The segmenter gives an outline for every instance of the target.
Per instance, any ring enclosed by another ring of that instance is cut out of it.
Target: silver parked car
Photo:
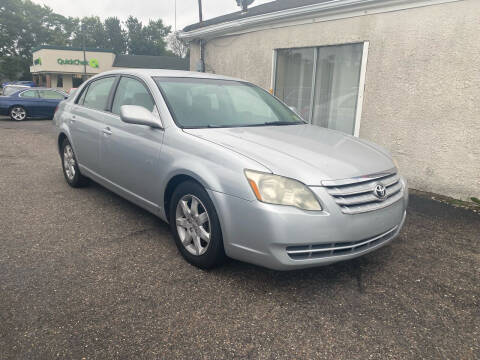
[[[179,251],[191,263],[202,268],[210,268],[222,263],[226,256],[277,270],[288,270],[328,264],[361,256],[386,244],[396,237],[404,223],[408,198],[407,185],[387,151],[373,144],[345,134],[308,124],[279,100],[257,86],[241,80],[209,74],[177,71],[132,69],[106,72],[89,79],[74,95],[61,103],[54,117],[59,151],[66,180],[72,187],[80,187],[91,179],[153,213],[170,224]]]

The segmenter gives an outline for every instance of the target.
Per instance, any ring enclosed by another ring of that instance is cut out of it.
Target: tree
[[[178,32],[176,32],[168,35],[167,40],[168,46],[173,53],[173,54],[182,58],[184,58],[188,55],[189,51],[189,47],[187,45],[183,40],[178,37]]]
[[[163,21],[160,19],[156,20],[150,20],[148,25],[144,28],[143,32],[148,44],[148,51],[147,55],[169,55],[169,52],[166,48],[166,38],[171,32],[171,26],[164,26]]]
[[[128,35],[127,46],[127,50],[129,54],[142,54],[148,51],[148,46],[145,39],[143,35],[143,30],[142,32],[143,27],[142,23],[136,18],[132,16],[129,16],[126,21],[125,24],[127,28]]]
[[[32,78],[28,68],[32,62],[32,50],[36,47],[43,45],[72,46],[81,47],[84,39],[87,48],[100,48],[111,49],[120,54],[165,55],[173,54],[166,48],[167,37],[171,31],[171,27],[163,24],[162,20],[151,20],[145,27],[138,19],[130,16],[124,24],[116,17],[107,18],[104,22],[97,16],[78,18],[68,17],[55,13],[48,6],[35,4],[30,0],[0,0],[0,77],[11,79],[25,79]]]
[[[150,20],[148,25],[144,26],[138,19],[132,16],[129,16],[125,24],[127,28],[128,34],[127,49],[129,54],[142,55],[168,55],[170,54],[166,47],[166,41],[165,39],[171,31],[171,26],[164,26],[162,20],[155,20],[157,21]]]
[[[106,34],[106,38],[110,48],[117,54],[124,54],[127,49],[127,35],[126,30],[122,29],[120,20],[116,17],[110,17],[105,19],[104,26]]]
[[[100,18],[97,16],[91,16],[89,17],[84,17],[80,20],[80,24],[76,29],[74,38],[72,44],[77,47],[81,47],[83,44],[83,36],[84,38],[86,48],[108,48],[109,46],[104,25]]]

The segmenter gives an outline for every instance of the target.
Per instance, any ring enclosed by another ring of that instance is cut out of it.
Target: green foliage
[[[166,48],[166,37],[171,31],[171,26],[164,26],[162,20],[152,20],[145,26],[136,18],[130,16],[124,24],[116,17],[109,17],[103,21],[97,16],[78,18],[67,17],[54,13],[48,6],[35,4],[30,0],[1,0],[0,5],[0,79],[30,78],[29,67],[32,61],[32,49],[42,45],[49,45],[82,47],[84,42],[86,48],[98,48],[111,49],[118,54],[157,55],[172,55]]]
[[[164,26],[162,20],[160,19],[156,21],[150,20],[147,26],[145,26],[136,18],[132,16],[129,16],[125,24],[127,28],[127,49],[129,54],[140,55],[171,55],[172,53],[166,49],[166,37],[171,33],[171,26]]]
[[[106,35],[106,39],[108,44],[110,48],[114,50],[115,53],[120,54],[125,54],[127,47],[127,32],[122,28],[121,23],[119,19],[115,17],[110,17],[105,19],[104,24]]]

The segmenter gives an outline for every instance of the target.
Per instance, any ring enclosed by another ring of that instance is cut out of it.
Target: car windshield
[[[229,80],[190,78],[156,77],[154,78],[164,97],[177,125],[183,128],[198,128],[264,126],[291,125],[306,123],[298,115],[267,92],[256,86],[245,82]]]

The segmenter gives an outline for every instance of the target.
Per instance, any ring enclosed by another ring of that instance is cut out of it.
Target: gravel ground
[[[412,196],[405,227],[399,238],[390,245],[359,259],[326,267],[292,272],[276,272],[234,261],[219,269],[206,272],[190,266],[178,254],[166,225],[150,214],[95,184],[83,189],[71,189],[64,181],[49,121],[28,121],[19,123],[0,119],[0,359],[189,358],[193,359],[234,358],[418,359],[425,358],[480,359],[480,215],[417,196]]]

